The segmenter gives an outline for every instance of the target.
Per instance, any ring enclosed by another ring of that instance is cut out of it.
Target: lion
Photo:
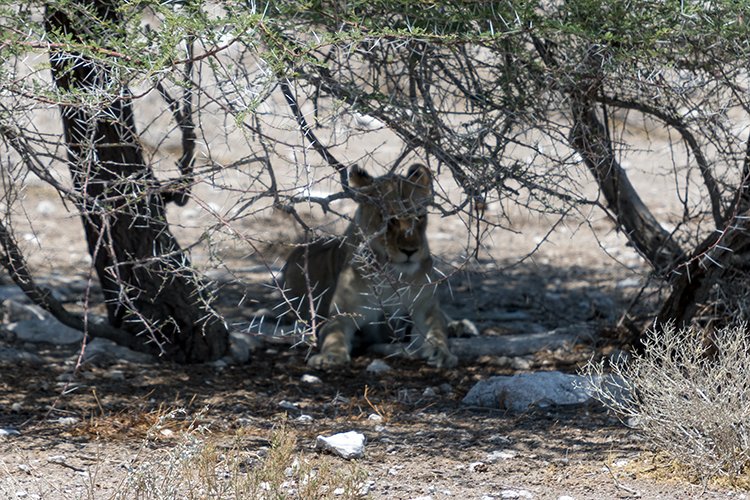
[[[431,278],[433,262],[426,236],[427,208],[433,197],[433,179],[428,167],[414,163],[405,176],[394,174],[374,177],[356,165],[350,169],[349,179],[358,207],[348,228],[342,237],[316,241],[306,246],[299,246],[291,252],[283,269],[283,281],[286,297],[293,297],[301,317],[307,320],[320,318],[323,325],[318,334],[319,353],[309,357],[308,367],[325,370],[348,364],[356,342],[382,342],[394,323],[407,321],[410,325],[412,338],[419,353],[430,365],[440,368],[455,367],[458,358],[450,352],[447,339],[450,319],[442,311],[436,293],[437,282]]]

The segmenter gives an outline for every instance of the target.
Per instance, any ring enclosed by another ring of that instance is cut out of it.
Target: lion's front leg
[[[430,365],[440,368],[451,368],[456,366],[458,362],[457,357],[451,353],[448,343],[448,326],[445,317],[436,300],[432,299],[415,308],[412,314],[415,332],[422,337],[421,356],[426,359]]]
[[[322,370],[326,370],[348,364],[351,359],[350,355],[353,337],[357,329],[356,323],[351,316],[341,315],[328,320],[319,334],[319,338],[323,340],[320,347],[320,353],[310,357],[307,364],[310,368]]]

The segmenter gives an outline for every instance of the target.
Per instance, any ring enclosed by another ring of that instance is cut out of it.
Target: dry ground
[[[338,474],[331,487],[321,487],[322,497],[341,497],[351,490],[335,488],[349,481],[372,498],[577,498],[729,498],[743,493],[695,483],[650,463],[649,445],[598,406],[536,409],[521,415],[461,406],[460,401],[475,382],[489,376],[533,369],[574,370],[593,354],[621,347],[623,330],[615,328],[647,274],[639,260],[603,218],[593,222],[600,238],[574,220],[565,221],[533,257],[521,260],[548,231],[549,221],[518,219],[513,232],[497,232],[488,240],[487,255],[451,278],[451,292],[444,286],[443,301],[451,314],[472,318],[486,336],[536,331],[585,322],[598,326],[602,340],[592,345],[516,359],[486,356],[451,370],[436,370],[414,361],[389,359],[392,371],[375,376],[364,369],[373,358],[367,355],[357,358],[351,367],[334,374],[308,372],[305,366],[306,346],[266,345],[243,367],[144,365],[121,362],[107,367],[89,366],[72,375],[79,347],[19,345],[5,334],[2,343],[34,351],[45,358],[44,365],[3,365],[0,383],[0,427],[17,429],[20,434],[0,440],[0,496],[56,499],[130,497],[135,479],[151,486],[140,498],[203,497],[189,485],[191,450],[210,450],[211,476],[230,482],[232,474],[251,476],[279,434],[295,438],[289,461],[309,461],[315,470]],[[226,271],[211,271],[221,282],[219,305],[231,323],[246,323],[260,310],[273,305],[275,296],[263,267],[270,260],[246,255],[229,245],[222,250]],[[32,263],[55,284],[79,278],[86,256],[76,218],[58,209],[46,217],[34,217],[34,243],[40,250],[32,253]],[[365,458],[350,464],[339,458],[319,456],[313,448],[315,435],[352,430],[362,431],[368,439]],[[431,238],[435,253],[447,264],[460,260],[460,247],[449,235],[461,229],[460,222],[433,218]],[[248,235],[284,225],[272,216],[245,223]],[[27,191],[27,207],[54,198],[42,186]],[[229,456],[238,456],[243,467],[219,474],[212,466],[228,463]],[[211,267],[200,246],[195,248],[194,259]],[[320,385],[302,382],[304,373],[320,376]],[[647,317],[648,309],[629,309],[630,318]],[[281,486],[280,498],[291,494],[291,485]],[[143,479],[149,467],[157,478]]]

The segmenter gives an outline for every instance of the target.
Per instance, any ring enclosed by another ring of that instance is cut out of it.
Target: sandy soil
[[[520,415],[463,406],[459,402],[476,381],[498,374],[555,369],[572,372],[593,355],[627,347],[627,330],[620,323],[643,326],[653,311],[657,290],[648,286],[635,308],[631,302],[647,282],[648,269],[602,213],[592,213],[586,221],[572,216],[562,220],[529,216],[520,209],[506,206],[507,219],[500,217],[500,206],[491,206],[487,215],[504,226],[485,235],[477,259],[467,259],[467,229],[461,218],[432,216],[429,241],[442,269],[452,277],[441,293],[445,309],[453,316],[471,318],[485,335],[519,334],[584,323],[593,325],[600,334],[597,343],[511,360],[486,355],[452,370],[434,370],[419,362],[391,359],[392,371],[376,376],[364,370],[374,357],[365,355],[337,374],[311,373],[305,368],[306,346],[264,346],[242,367],[144,365],[122,362],[107,366],[89,366],[72,374],[80,348],[19,343],[0,326],[0,344],[38,353],[45,361],[40,365],[0,365],[0,427],[16,429],[20,434],[0,439],[0,496],[8,498],[110,498],[123,490],[139,464],[168,462],[189,443],[200,442],[226,451],[234,446],[251,457],[267,453],[273,434],[283,427],[296,435],[296,454],[314,460],[326,460],[335,469],[347,469],[346,460],[318,456],[313,447],[315,435],[357,429],[367,436],[366,456],[355,464],[366,477],[370,497],[387,499],[500,498],[741,498],[741,492],[697,484],[650,463],[650,445],[598,406],[536,409]],[[204,184],[196,188],[195,200],[183,208],[169,208],[169,220],[182,245],[190,247],[196,267],[218,281],[218,307],[235,329],[248,324],[257,313],[274,306],[279,297],[269,284],[269,269],[279,269],[282,256],[301,235],[289,218],[267,209],[234,219],[231,232],[216,222],[238,202],[226,188],[243,182],[227,173],[220,189]],[[16,233],[37,277],[53,288],[69,292],[68,307],[80,307],[80,283],[86,283],[89,261],[79,219],[49,188],[30,179],[13,209]],[[399,153],[395,145],[381,137],[347,151],[343,159],[362,159],[381,166]],[[635,182],[660,217],[669,209],[664,193],[670,181],[639,175]],[[310,218],[334,231],[343,225],[314,211]],[[322,384],[303,383],[305,373],[319,376]],[[336,210],[346,214],[352,207],[343,203]],[[162,149],[170,152],[174,137]]]

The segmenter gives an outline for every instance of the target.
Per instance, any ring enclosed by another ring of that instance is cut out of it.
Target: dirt
[[[648,271],[602,217],[594,223],[603,239],[571,219],[559,227],[532,257],[524,259],[549,228],[550,221],[520,220],[512,232],[495,232],[479,259],[464,265],[442,289],[442,300],[451,315],[473,319],[485,336],[529,332],[582,323],[595,324],[601,339],[592,345],[541,353],[511,362],[490,356],[464,362],[454,370],[437,370],[413,360],[389,359],[392,371],[374,376],[365,370],[374,357],[365,354],[336,374],[310,372],[305,365],[308,346],[268,345],[254,353],[248,365],[220,367],[210,366],[140,365],[121,362],[111,366],[88,366],[71,375],[81,346],[20,345],[6,334],[1,343],[36,352],[46,360],[42,366],[4,366],[0,383],[0,427],[16,429],[20,434],[0,440],[0,491],[13,498],[109,498],[124,487],[122,481],[144,460],[167,456],[193,435],[219,443],[235,440],[244,453],[263,453],[280,427],[295,433],[298,456],[316,458],[315,436],[356,429],[367,436],[366,455],[355,464],[366,475],[370,498],[629,498],[727,498],[741,493],[690,482],[686,477],[655,473],[655,467],[646,466],[650,445],[598,405],[535,409],[522,414],[461,406],[461,399],[477,380],[521,370],[575,370],[591,356],[626,347],[627,329],[615,327],[625,316],[634,324],[649,316],[648,299],[630,307]],[[221,251],[224,271],[212,271],[220,282],[218,305],[231,324],[247,323],[258,310],[273,306],[275,295],[262,268],[271,261],[226,245]],[[33,228],[39,251],[31,252],[32,265],[52,284],[86,279],[80,268],[87,260],[75,217],[60,210],[49,217],[37,220]],[[432,246],[444,266],[462,262],[459,245],[444,235],[461,229],[460,222],[433,220],[431,234]],[[269,224],[284,225],[275,215],[245,223],[245,233],[268,231]],[[38,186],[27,192],[25,203],[32,208],[43,200],[54,199],[46,188]],[[211,261],[195,247],[194,258],[210,272]],[[318,375],[322,384],[303,383],[304,374]],[[67,253],[71,256],[68,265],[53,264]],[[332,458],[335,467],[346,468],[346,460]],[[277,242],[294,236],[279,231]]]

